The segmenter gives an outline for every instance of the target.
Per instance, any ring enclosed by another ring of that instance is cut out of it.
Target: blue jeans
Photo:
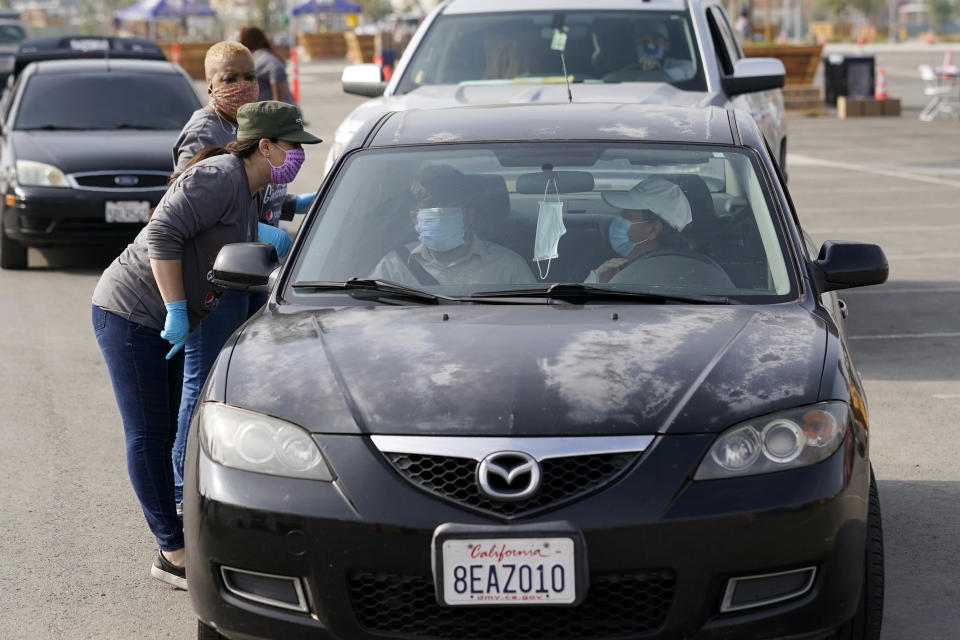
[[[160,331],[126,320],[93,304],[92,321],[97,341],[105,359],[122,420],[125,437],[128,475],[149,527],[163,551],[172,551],[184,547],[182,523],[177,514],[174,500],[173,477],[169,463],[177,426],[177,416],[183,376],[183,356],[179,353],[168,361],[164,358],[173,345],[160,337]]]
[[[178,506],[182,504],[183,471],[185,448],[191,417],[208,374],[225,343],[235,330],[265,303],[267,296],[227,290],[221,296],[215,310],[201,322],[199,327],[189,334],[185,347],[184,372],[177,431],[172,454],[175,499]]]

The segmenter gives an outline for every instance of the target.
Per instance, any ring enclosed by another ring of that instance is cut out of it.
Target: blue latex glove
[[[165,339],[171,343],[173,347],[166,356],[167,361],[184,347],[189,331],[189,322],[187,314],[187,303],[185,299],[165,304],[167,313],[165,321],[165,326],[161,333],[161,338]]]
[[[284,257],[292,245],[292,241],[288,234],[283,230],[273,226],[260,222],[258,225],[258,240],[262,242],[268,242],[274,245],[280,258]]]
[[[316,191],[314,192],[301,194],[296,197],[296,202],[295,213],[304,213],[308,210],[309,206],[315,197],[316,195]]]

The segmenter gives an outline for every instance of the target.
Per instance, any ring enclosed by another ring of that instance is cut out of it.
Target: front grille
[[[636,452],[572,456],[540,460],[541,482],[539,491],[528,499],[512,502],[492,500],[481,492],[476,480],[477,461],[469,458],[403,453],[389,453],[385,455],[404,478],[423,490],[463,506],[486,513],[508,518],[531,514],[574,500],[613,482],[640,454]]]
[[[154,189],[165,186],[170,175],[150,173],[126,172],[75,175],[74,179],[80,188],[110,189],[125,189],[129,190],[146,189]],[[137,181],[134,185],[122,184],[117,184],[116,180],[119,176],[122,180],[127,177],[135,177]]]
[[[372,634],[427,640],[584,640],[596,638],[615,638],[653,633],[665,623],[673,597],[675,580],[673,572],[665,569],[593,576],[586,599],[579,606],[490,606],[466,608],[443,606],[437,603],[433,582],[429,576],[357,572],[349,576],[350,597],[357,621],[364,630]]]

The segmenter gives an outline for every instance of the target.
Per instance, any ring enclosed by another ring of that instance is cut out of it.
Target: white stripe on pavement
[[[960,181],[954,180],[949,180],[902,171],[883,169],[861,164],[820,159],[797,154],[787,154],[787,166],[815,166],[846,170],[899,179],[930,184],[960,188]]]

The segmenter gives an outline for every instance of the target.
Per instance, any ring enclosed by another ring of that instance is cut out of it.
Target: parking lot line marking
[[[886,257],[890,260],[899,260],[901,261],[910,260],[945,259],[955,259],[960,258],[960,253],[955,252],[953,253],[937,253],[915,254],[886,254]]]
[[[804,228],[812,234],[818,235],[822,235],[842,233],[862,233],[866,231],[881,233],[888,232],[938,232],[946,230],[953,230],[960,229],[960,224],[950,224],[946,225],[926,225],[904,226],[870,226],[867,230],[863,227],[850,227],[828,228],[814,227],[805,225]],[[815,209],[818,213],[828,211],[821,209]],[[949,206],[956,208],[956,203],[953,203]]]
[[[849,292],[858,295],[877,295],[875,294],[888,295],[919,294],[931,294],[960,293],[960,287],[920,288],[914,288],[910,289],[904,288],[891,288],[876,287],[872,288],[866,288]]]
[[[960,332],[939,332],[937,333],[921,333],[911,334],[907,333],[899,334],[858,335],[847,336],[851,340],[886,340],[909,339],[925,339],[948,338],[955,338],[960,337]]]
[[[860,164],[828,160],[788,153],[787,166],[815,166],[860,172],[875,175],[931,184],[960,188],[960,181],[950,180],[917,174],[906,171],[898,171],[878,168]]]
[[[933,398],[938,399],[960,399],[960,394],[933,394]]]

